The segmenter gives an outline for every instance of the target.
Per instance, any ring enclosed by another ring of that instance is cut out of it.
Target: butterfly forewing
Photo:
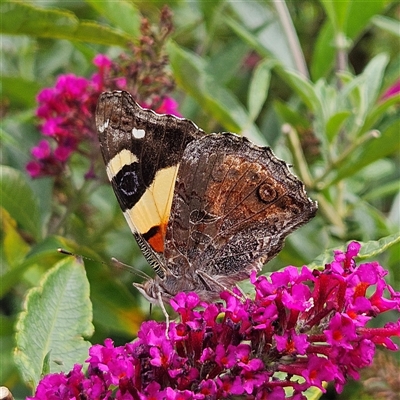
[[[169,115],[159,115],[150,110],[143,109],[134,101],[129,93],[121,91],[103,93],[99,98],[96,113],[96,124],[99,137],[100,145],[108,176],[125,217],[140,246],[145,252],[146,259],[151,255],[151,250],[157,253],[163,253],[166,228],[170,213],[171,205],[178,167],[184,151],[189,142],[203,135],[202,131],[195,126],[192,122]]]

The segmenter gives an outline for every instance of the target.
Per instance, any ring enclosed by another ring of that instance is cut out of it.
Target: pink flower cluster
[[[305,400],[304,391],[313,385],[324,391],[323,382],[333,381],[337,390],[341,391],[349,377],[359,378],[359,370],[371,364],[377,344],[392,350],[399,349],[389,337],[400,336],[400,321],[388,323],[382,328],[366,327],[367,322],[381,313],[391,310],[400,311],[400,293],[394,291],[383,279],[387,272],[377,262],[365,263],[357,266],[354,259],[361,247],[358,243],[352,242],[345,253],[335,250],[334,261],[326,266],[324,271],[287,267],[284,271],[272,273],[270,278],[251,276],[255,291],[255,299],[242,298],[224,291],[221,295],[223,302],[209,304],[200,301],[196,293],[179,293],[170,303],[180,317],[180,321],[170,324],[167,336],[165,323],[151,321],[143,323],[136,341],[116,348],[108,338],[103,345],[93,345],[89,352],[89,369],[85,375],[77,364],[71,372],[47,375],[41,381],[32,400],[57,399],[206,399],[237,398],[278,400],[282,399]]]
[[[99,153],[89,154],[84,148],[85,143],[90,145],[86,147],[92,149],[98,147],[96,130],[94,122],[94,115],[98,97],[103,91],[116,89],[129,91],[125,77],[111,78],[110,74],[114,63],[101,53],[94,58],[93,62],[99,71],[89,79],[71,74],[60,75],[54,87],[43,89],[37,96],[38,106],[36,114],[42,122],[39,127],[45,137],[30,151],[34,159],[26,165],[26,169],[32,178],[44,176],[56,176],[62,173],[72,154],[78,152],[87,156],[91,161],[91,172],[93,168],[93,161]],[[160,105],[155,111],[157,112],[178,115],[177,104],[173,99],[166,97],[159,101]],[[152,108],[152,104],[148,104],[148,108]]]
[[[400,92],[400,79],[398,79],[395,83],[388,88],[382,96],[383,101],[384,100],[386,100],[389,98],[399,94]]]

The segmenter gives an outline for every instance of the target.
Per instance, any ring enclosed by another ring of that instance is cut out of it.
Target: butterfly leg
[[[196,272],[199,276],[202,281],[205,280],[209,280],[207,281],[211,282],[221,288],[221,291],[226,291],[228,292],[239,300],[242,301],[246,298],[245,294],[239,289],[241,291],[242,295],[243,296],[239,296],[231,290],[223,285],[215,279],[203,271],[199,270],[196,270]]]
[[[169,315],[164,305],[164,303],[162,297],[161,291],[159,291],[158,290],[157,295],[158,302],[160,306],[165,317],[166,323],[166,330],[165,334],[167,339],[171,339],[169,337],[169,330],[170,322]]]

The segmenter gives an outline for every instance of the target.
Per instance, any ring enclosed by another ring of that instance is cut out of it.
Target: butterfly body
[[[317,210],[317,204],[307,197],[303,183],[292,174],[285,162],[275,157],[270,148],[256,146],[246,139],[231,133],[211,134],[207,135],[191,121],[168,115],[159,115],[136,104],[127,92],[102,93],[95,116],[101,148],[108,175],[120,205],[135,237],[147,260],[157,273],[156,277],[141,285],[134,285],[150,300],[157,301],[160,296],[165,300],[182,291],[196,291],[202,299],[215,300],[222,288],[232,288],[237,282],[247,278],[252,270],[258,270],[281,250],[287,235],[313,217]]]

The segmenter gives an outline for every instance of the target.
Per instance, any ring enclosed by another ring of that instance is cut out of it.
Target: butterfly
[[[230,289],[238,282],[247,278],[253,270],[259,270],[281,250],[287,235],[310,220],[317,212],[317,203],[308,198],[302,182],[291,173],[287,164],[275,156],[269,147],[259,147],[243,137],[230,133],[206,134],[190,120],[170,115],[161,115],[139,106],[127,91],[104,92],[97,101],[96,126],[107,174],[124,215],[134,236],[146,259],[156,272],[156,276],[143,284],[134,284],[150,302],[167,301],[179,292],[196,292],[201,299],[211,301],[217,299],[222,288]]]

